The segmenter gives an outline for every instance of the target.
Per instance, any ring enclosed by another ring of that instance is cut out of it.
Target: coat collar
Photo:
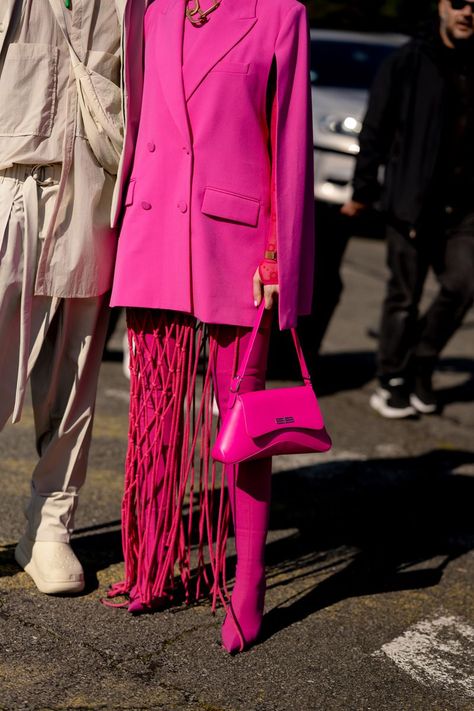
[[[188,141],[190,136],[186,107],[186,103],[212,68],[248,33],[257,21],[256,12],[257,0],[222,0],[222,4],[209,20],[213,25],[212,42],[205,30],[194,44],[191,52],[182,67],[182,51],[185,15],[185,0],[163,0],[161,9],[162,16],[158,24],[158,36],[155,40],[157,59],[161,68],[160,77],[165,98],[176,123],[183,137]]]
[[[115,0],[116,10],[121,24],[126,12],[131,8],[132,4],[137,4],[136,0]],[[138,5],[140,5],[141,3],[142,8],[137,9],[145,9],[154,0],[139,0]]]
[[[257,21],[256,12],[256,6],[257,0],[222,0],[222,3],[216,12],[209,18],[209,27],[202,30],[193,30],[200,33],[184,63],[183,73],[186,100],[190,98],[205,77],[213,68],[253,27]]]
[[[158,17],[156,33],[154,40],[157,63],[159,70],[159,79],[161,83],[164,96],[171,114],[185,142],[189,144],[190,134],[184,92],[182,68],[182,51],[185,13],[184,15],[185,0],[164,0],[162,7],[157,7],[157,12],[161,11],[162,16]]]

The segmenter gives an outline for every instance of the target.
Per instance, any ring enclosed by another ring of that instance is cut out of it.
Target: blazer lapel
[[[200,33],[184,63],[183,70],[184,85],[186,100],[190,98],[205,77],[222,58],[239,42],[243,39],[257,22],[256,9],[257,0],[222,0],[222,4],[209,17],[209,27],[192,30]]]
[[[184,93],[182,67],[182,52],[185,10],[185,0],[163,0],[162,16],[157,24],[157,32],[155,38],[155,51],[159,69],[159,76],[165,98],[172,116],[185,141],[189,143],[190,137],[189,126]]]

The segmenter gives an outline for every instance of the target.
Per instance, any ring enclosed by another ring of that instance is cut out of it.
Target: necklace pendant
[[[215,0],[213,5],[206,10],[202,10],[200,4],[200,0],[194,0],[194,7],[186,9],[186,16],[189,21],[195,26],[202,26],[207,22],[209,18],[208,16],[218,8],[222,0]]]
[[[71,0],[63,0],[65,1],[65,5],[66,9],[70,9],[71,7]]]

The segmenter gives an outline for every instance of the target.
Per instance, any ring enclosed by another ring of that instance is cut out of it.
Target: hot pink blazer
[[[143,0],[129,0],[125,16],[125,99],[127,118],[125,146],[117,183],[113,222],[122,221],[111,304],[116,305],[173,309],[193,313],[204,322],[252,326],[255,318],[252,290],[252,277],[263,256],[266,242],[273,229],[271,212],[275,213],[280,281],[279,318],[281,329],[296,325],[298,315],[310,313],[314,254],[313,150],[308,58],[308,31],[305,7],[296,0],[224,0],[182,62],[185,0],[156,0],[149,7],[142,30]],[[146,58],[147,74],[143,79],[138,54],[143,44],[143,30],[146,34]],[[151,83],[139,118],[143,87]],[[269,105],[269,86],[275,86],[273,106]]]

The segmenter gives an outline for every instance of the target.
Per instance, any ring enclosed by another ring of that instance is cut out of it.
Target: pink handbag
[[[331,448],[331,440],[326,431],[296,330],[291,329],[293,339],[300,365],[304,382],[304,386],[255,391],[239,394],[240,385],[244,376],[264,311],[264,305],[262,301],[249,343],[238,373],[232,380],[228,407],[211,454],[215,460],[229,464],[283,454],[325,452]]]

